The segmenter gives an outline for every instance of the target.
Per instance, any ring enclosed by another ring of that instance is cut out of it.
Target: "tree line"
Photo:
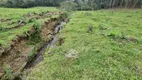
[[[25,8],[37,6],[56,6],[58,7],[59,5],[66,5],[66,6],[65,7],[71,6],[74,5],[76,9],[81,10],[94,10],[98,9],[111,8],[119,8],[117,7],[122,8],[142,8],[142,0],[0,0],[0,6],[7,7],[14,7]],[[66,4],[69,4],[67,5]]]
[[[15,7],[20,8],[27,8],[37,6],[59,6],[60,3],[66,0],[0,0],[0,6],[6,7],[10,7],[17,8]]]
[[[79,9],[101,9],[104,8],[102,9],[107,8],[119,8],[117,7],[122,8],[142,8],[142,0],[76,0],[78,5],[79,5]]]

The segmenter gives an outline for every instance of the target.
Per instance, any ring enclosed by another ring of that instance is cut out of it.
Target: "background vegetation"
[[[63,2],[72,2],[77,4],[76,7],[77,9],[82,10],[89,10],[94,9],[92,10],[96,9],[109,8],[119,7],[123,8],[121,7],[125,8],[123,7],[128,8],[138,8],[142,7],[142,0],[0,0],[0,6],[7,7],[19,7],[26,8],[36,6],[58,6]]]

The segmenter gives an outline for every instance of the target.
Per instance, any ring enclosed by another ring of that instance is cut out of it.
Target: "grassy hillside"
[[[37,67],[33,68],[31,73],[28,77],[29,80],[141,80],[142,78],[142,23],[142,11],[140,10],[128,10],[122,9],[124,10],[107,10],[89,11],[75,12],[72,16],[69,22],[58,36],[64,40],[64,42],[60,47],[58,42],[55,48],[49,49],[46,52],[44,56],[44,61],[40,63]],[[89,24],[93,26],[93,32],[87,33]],[[69,54],[73,54],[70,57]],[[53,54],[48,54],[49,52]]]
[[[21,76],[20,75],[25,68],[29,67],[30,63],[38,54],[39,51],[41,56],[42,52],[43,49],[41,49],[45,44],[52,39],[54,33],[54,29],[57,24],[59,24],[60,21],[66,17],[65,13],[53,7],[36,7],[34,8],[21,9],[11,8],[0,8],[0,50],[0,80],[17,80],[17,76]]]
[[[51,14],[51,12],[58,11],[56,8],[50,7],[36,7],[34,8],[23,9],[17,8],[0,8],[0,45],[4,46],[2,47],[7,47],[14,38],[16,38],[17,35],[20,35],[24,33],[25,32],[30,30],[33,24],[43,24],[43,22],[48,20],[50,18],[55,16],[55,14]],[[18,28],[13,28],[16,27],[19,26]],[[47,14],[49,13],[52,15]],[[22,22],[22,24],[19,23]],[[10,29],[11,28],[13,29]]]

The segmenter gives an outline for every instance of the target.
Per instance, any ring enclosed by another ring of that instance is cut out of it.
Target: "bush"
[[[75,2],[71,1],[64,1],[66,2],[62,2],[60,5],[60,9],[68,11],[73,11],[77,9],[77,4]]]

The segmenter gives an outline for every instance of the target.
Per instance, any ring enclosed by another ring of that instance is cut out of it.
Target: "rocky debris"
[[[17,23],[18,21],[18,25],[23,26],[27,23],[23,20],[18,20]]]
[[[91,25],[89,26],[88,27],[88,33],[93,32],[93,26]]]
[[[59,33],[62,28],[62,25],[58,25],[55,29],[55,34]]]
[[[76,50],[72,49],[66,54],[65,53],[65,57],[68,58],[78,58],[78,52]]]

